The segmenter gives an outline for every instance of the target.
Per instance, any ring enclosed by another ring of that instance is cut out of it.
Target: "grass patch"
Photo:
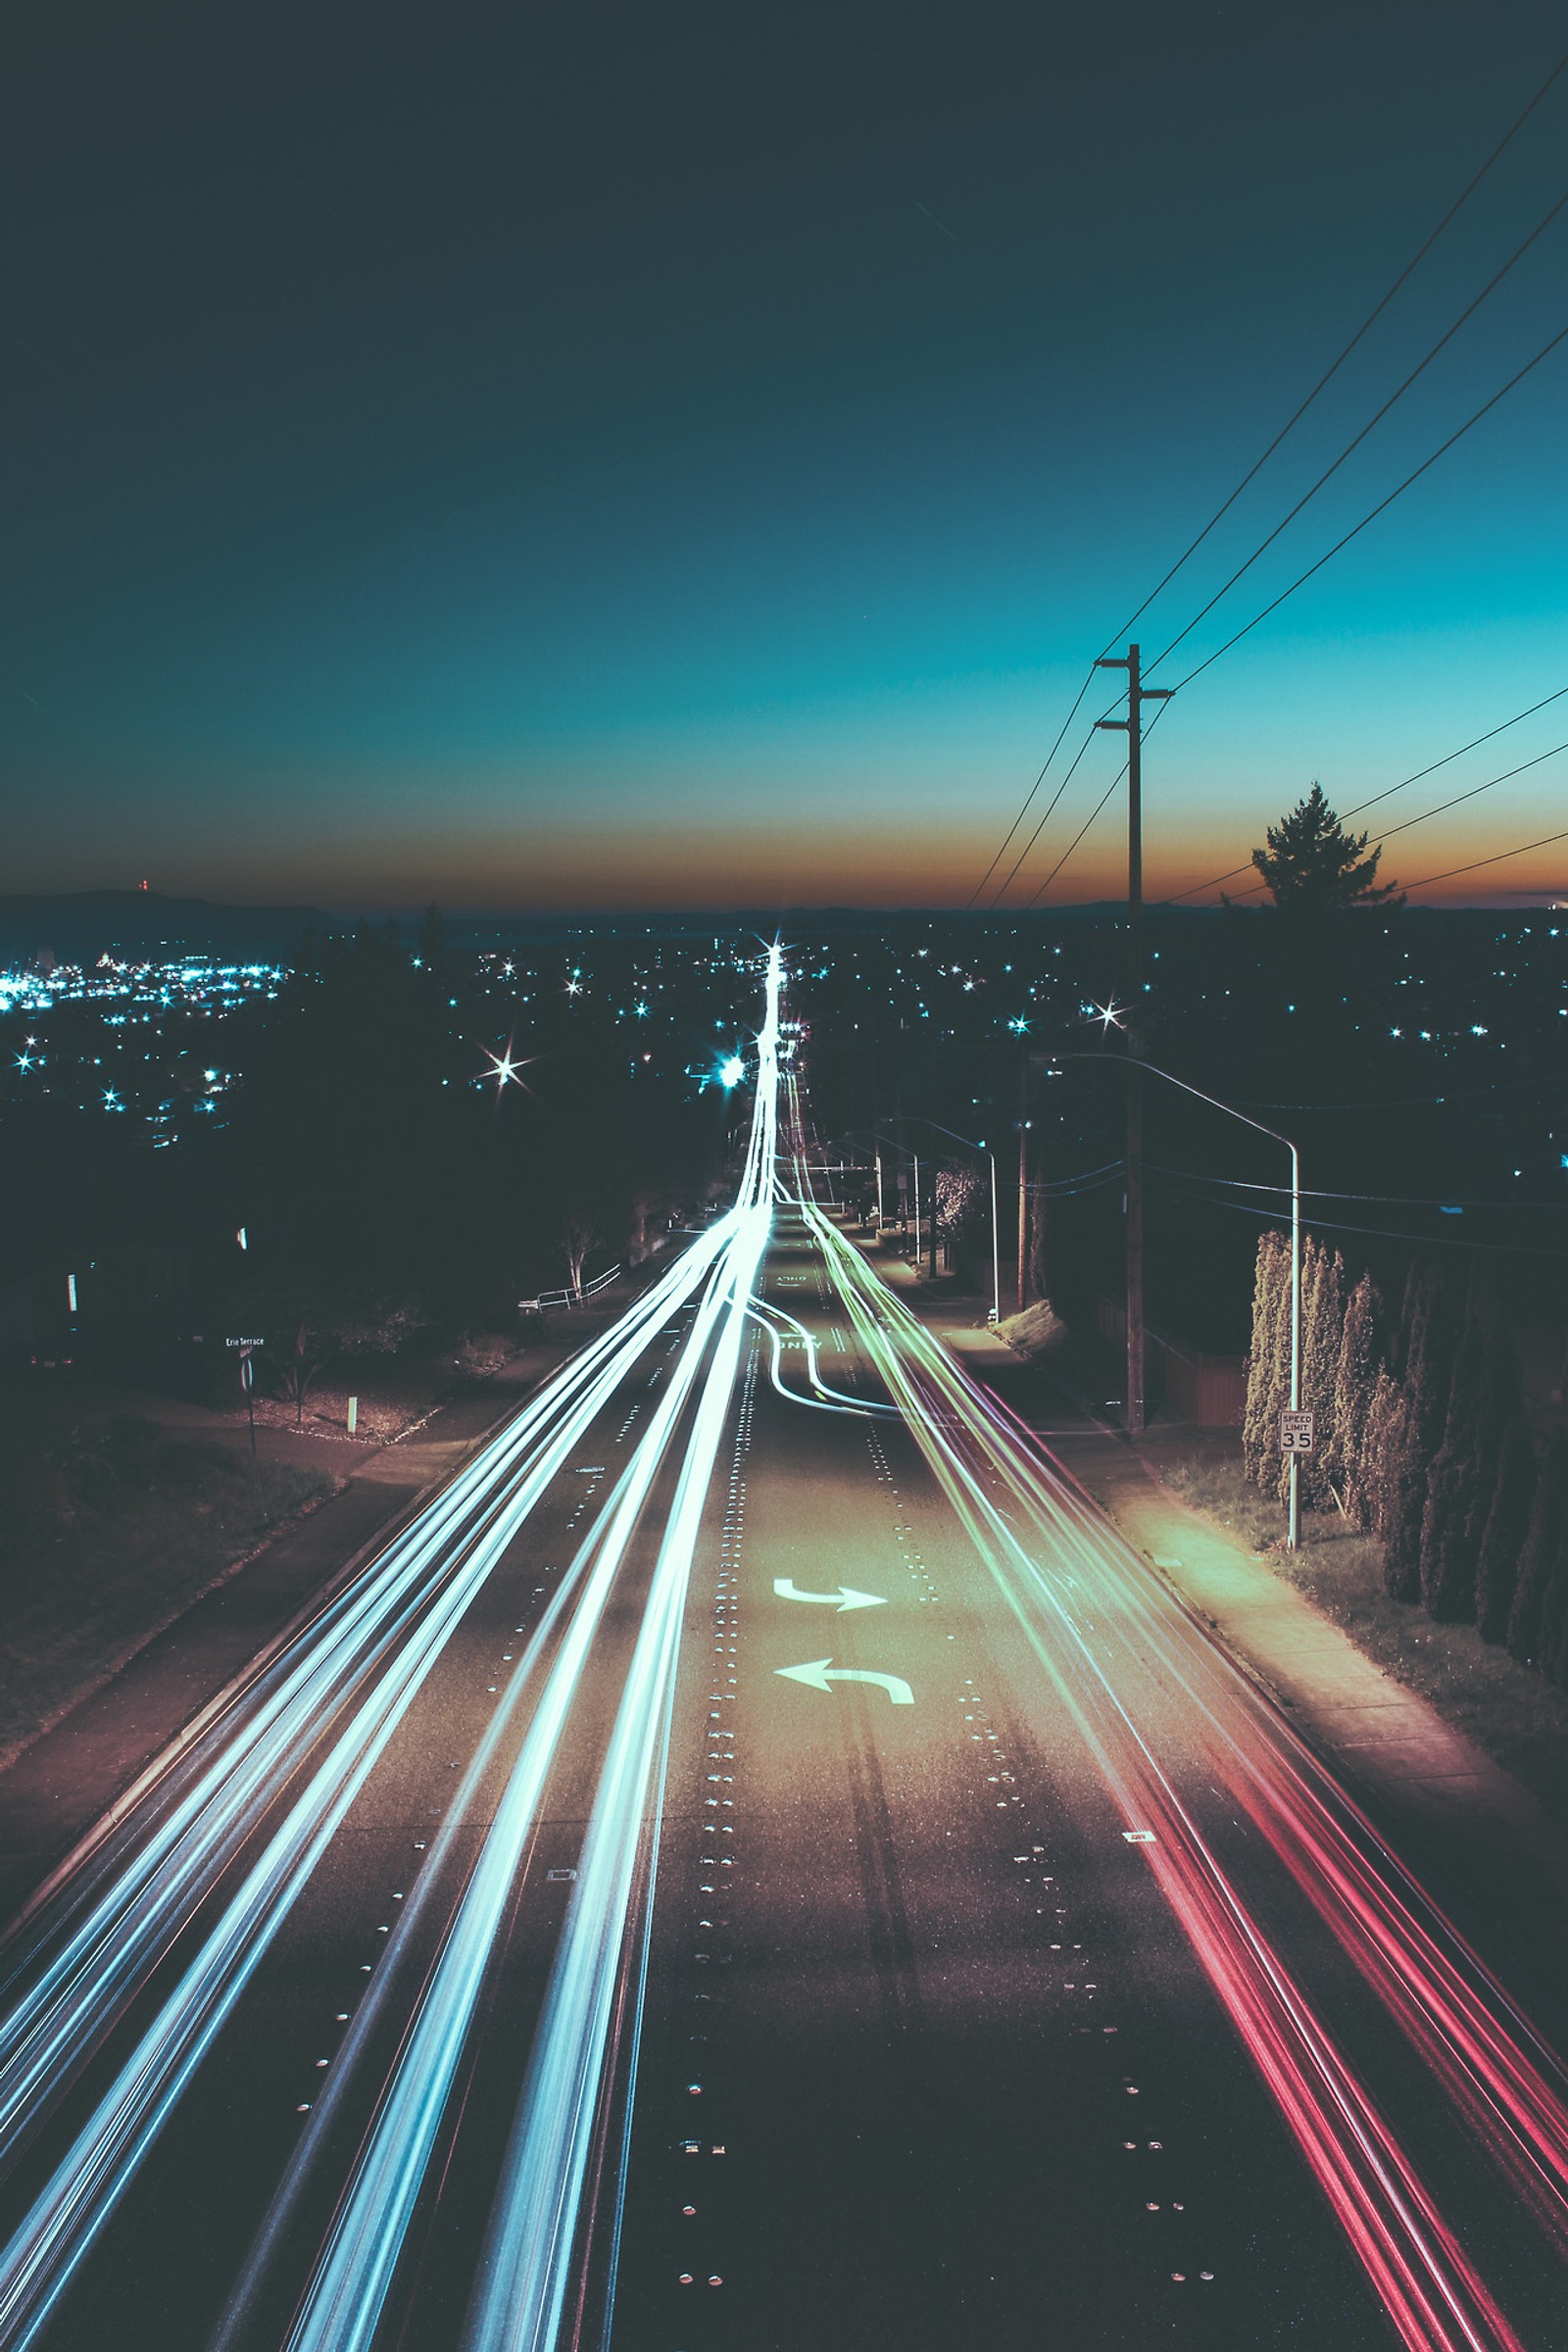
[[[1183,1457],[1160,1465],[1160,1475],[1182,1497],[1237,1536],[1348,1634],[1360,1652],[1427,1700],[1440,1715],[1528,1787],[1558,1822],[1568,1827],[1568,1697],[1499,1647],[1484,1642],[1473,1626],[1438,1624],[1421,1607],[1393,1600],[1384,1588],[1381,1549],[1374,1540],[1348,1529],[1336,1513],[1304,1512],[1300,1547],[1294,1556],[1280,1548],[1282,1514],[1234,1462]]]
[[[303,1503],[333,1490],[337,1482],[320,1470],[245,1458],[227,1446],[197,1442],[159,1446],[149,1461],[147,1486],[114,1493],[102,1508],[81,1511],[66,1531],[7,1549],[0,1571],[0,1762],[95,1687],[257,1545],[264,1536]]]

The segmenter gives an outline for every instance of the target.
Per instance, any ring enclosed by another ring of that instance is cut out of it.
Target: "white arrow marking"
[[[835,1606],[840,1612],[875,1605],[886,1605],[884,1596],[875,1595],[841,1586],[836,1592],[822,1593],[800,1591],[791,1578],[774,1579],[773,1589],[776,1595],[787,1600]]]
[[[910,1686],[900,1677],[871,1671],[832,1669],[830,1659],[825,1659],[775,1670],[779,1675],[826,1692],[834,1682],[853,1682],[872,1685],[885,1689],[893,1705],[914,1703]]]

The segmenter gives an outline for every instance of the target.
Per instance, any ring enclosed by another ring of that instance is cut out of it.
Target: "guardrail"
[[[622,1271],[622,1266],[618,1263],[582,1287],[559,1289],[516,1301],[518,1310],[524,1312],[543,1312],[546,1308],[577,1305],[594,1297],[618,1278]]]

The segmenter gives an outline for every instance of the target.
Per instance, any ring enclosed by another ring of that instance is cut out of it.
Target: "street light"
[[[959,1143],[969,1150],[984,1152],[990,1163],[990,1184],[992,1230],[993,1285],[993,1303],[988,1320],[993,1324],[1000,1323],[1000,1254],[997,1167],[995,1153],[980,1140],[968,1138],[922,1114],[900,1113],[902,1118],[926,1125]]]
[[[1158,1066],[1136,1057],[1091,1053],[1074,1053],[1052,1055],[1054,1061],[1096,1059],[1146,1070],[1282,1145],[1290,1152],[1292,1164],[1291,1295],[1291,1356],[1290,1402],[1293,1413],[1300,1408],[1300,1192],[1298,1149],[1290,1139]],[[1298,1454],[1293,1449],[1289,1463],[1289,1497],[1288,1549],[1298,1548]]]
[[[919,1155],[896,1139],[887,1138],[878,1132],[875,1141],[883,1143],[912,1160],[913,1174],[913,1250],[914,1270],[918,1275],[921,1246],[920,1170]]]

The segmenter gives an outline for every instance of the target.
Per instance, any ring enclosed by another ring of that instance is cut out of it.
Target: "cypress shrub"
[[[1277,1408],[1274,1403],[1278,1328],[1282,1315],[1286,1318],[1286,1343],[1288,1347],[1289,1286],[1289,1244],[1286,1236],[1270,1229],[1259,1236],[1255,1269],[1252,1325],[1244,1429],[1244,1460],[1249,1476],[1265,1489],[1276,1475],[1279,1457]]]
[[[1477,1625],[1484,1639],[1493,1643],[1505,1640],[1539,1474],[1534,1444],[1517,1397],[1501,1439],[1496,1486],[1483,1535],[1477,1568]]]
[[[1368,1524],[1387,1551],[1400,1466],[1407,1435],[1408,1409],[1403,1388],[1385,1364],[1377,1366],[1362,1435],[1360,1472],[1367,1502]]]
[[[1336,1377],[1346,1319],[1346,1270],[1341,1252],[1314,1239],[1308,1243],[1310,1276],[1303,1295],[1300,1404],[1314,1411],[1314,1451],[1300,1459],[1299,1494],[1303,1505],[1326,1507],[1335,1500],[1326,1455],[1334,1436],[1336,1405]]]
[[[1568,1433],[1554,1432],[1539,1472],[1507,1624],[1507,1647],[1525,1664],[1541,1663],[1541,1641],[1544,1605],[1549,1589],[1558,1578],[1562,1536],[1568,1517]]]
[[[1379,1339],[1383,1302],[1370,1275],[1363,1274],[1347,1300],[1340,1346],[1335,1364],[1332,1429],[1323,1455],[1324,1476],[1350,1521],[1363,1530],[1371,1525],[1371,1474],[1363,1469],[1365,1436],[1379,1363]]]
[[[1568,1683],[1568,1507],[1564,1508],[1558,1531],[1558,1538],[1542,1599],[1541,1626],[1538,1641],[1538,1660],[1558,1688]]]
[[[1497,1484],[1503,1437],[1519,1387],[1517,1362],[1494,1279],[1479,1262],[1473,1269],[1467,1290],[1463,1327],[1455,1353],[1443,1442],[1432,1465],[1420,1538],[1420,1575],[1423,1605],[1439,1621],[1463,1622],[1476,1617],[1479,1551]]]
[[[1457,1333],[1450,1290],[1443,1268],[1424,1262],[1412,1270],[1413,1280],[1407,1288],[1408,1318],[1403,1385],[1406,1402],[1404,1442],[1397,1462],[1391,1465],[1393,1484],[1389,1494],[1385,1537],[1385,1575],[1389,1592],[1396,1598],[1412,1602],[1421,1598],[1421,1542],[1431,1471],[1444,1442]]]

